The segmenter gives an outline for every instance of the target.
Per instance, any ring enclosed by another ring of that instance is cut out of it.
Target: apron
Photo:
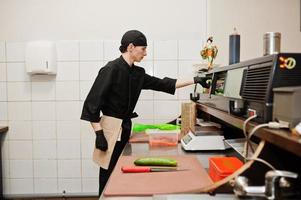
[[[104,135],[108,143],[108,147],[107,151],[102,151],[94,147],[93,156],[93,161],[97,164],[102,168],[104,169],[108,169],[112,154],[117,140],[120,140],[122,129],[121,125],[123,120],[118,118],[103,115],[101,118],[100,123],[104,133]]]

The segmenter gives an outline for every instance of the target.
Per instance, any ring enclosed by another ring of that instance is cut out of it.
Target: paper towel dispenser
[[[57,56],[56,50],[56,46],[54,42],[48,41],[31,41],[33,42],[28,42],[26,45],[26,50],[25,54],[26,54],[25,58],[26,66],[27,73],[32,74],[56,74],[57,69],[56,54]]]

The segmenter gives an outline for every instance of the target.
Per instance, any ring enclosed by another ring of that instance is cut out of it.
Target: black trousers
[[[108,169],[104,169],[100,167],[99,176],[99,196],[101,195],[106,184],[122,152],[126,144],[128,143],[131,132],[131,121],[130,119],[128,120],[123,120],[122,125],[121,141],[117,141],[114,148],[110,162]]]

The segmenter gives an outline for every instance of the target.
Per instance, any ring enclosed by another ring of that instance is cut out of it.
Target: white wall
[[[126,1],[120,0],[20,0],[0,0],[0,40],[19,41],[42,39],[58,40],[91,39],[119,39],[124,32],[129,29],[138,29],[144,32],[147,37],[154,39],[198,39],[206,33],[204,26],[206,13],[205,0],[188,0],[184,1],[180,0],[151,0],[128,0]]]
[[[121,54],[118,50],[121,36],[126,30],[134,28],[143,31],[148,38],[148,56],[140,65],[144,67],[149,74],[161,77],[167,76],[175,78],[191,78],[193,74],[193,64],[202,62],[199,52],[205,39],[206,29],[206,1],[187,0],[145,1],[134,0],[126,1],[58,0],[0,0],[0,125],[9,125],[9,130],[4,140],[3,153],[4,194],[37,194],[44,193],[61,194],[64,190],[68,193],[92,193],[97,194],[98,182],[98,169],[91,159],[95,136],[88,122],[79,120],[83,102],[100,67],[110,60],[114,59]],[[180,112],[180,103],[187,100],[192,87],[177,90],[174,96],[152,91],[143,91],[135,110],[141,116],[134,122],[145,123],[160,123],[169,121],[176,118]],[[58,57],[58,71],[56,76],[30,76],[25,71],[25,62],[24,58],[26,41],[44,39],[56,41]]]
[[[263,34],[266,32],[281,32],[281,52],[301,52],[300,8],[300,0],[254,0],[250,1],[242,0],[210,0],[208,3],[208,34],[214,36],[214,43],[218,46],[219,50],[216,63],[223,65],[228,65],[229,57],[228,51],[229,45],[229,36],[233,31],[233,27],[236,27],[241,36],[241,61],[258,57],[263,55]]]

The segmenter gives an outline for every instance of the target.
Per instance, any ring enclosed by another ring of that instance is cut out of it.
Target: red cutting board
[[[213,183],[205,169],[202,166],[195,156],[180,155],[176,156],[159,156],[164,157],[173,158],[177,160],[179,169],[189,169],[184,171],[170,172],[162,172],[140,173],[124,173],[120,170],[122,166],[134,166],[133,161],[139,157],[137,156],[121,156],[118,161],[116,166],[108,182],[104,192],[104,196],[141,196],[159,194],[186,193],[192,190],[197,190],[210,185]]]

